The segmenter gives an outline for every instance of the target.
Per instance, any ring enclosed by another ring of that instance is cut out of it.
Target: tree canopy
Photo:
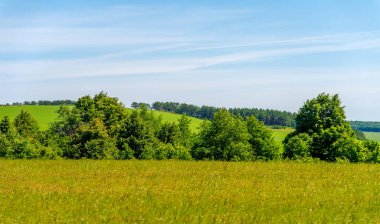
[[[347,160],[353,162],[366,162],[373,152],[365,148],[364,143],[358,139],[360,136],[354,132],[350,125],[345,119],[345,112],[338,95],[331,95],[323,93],[314,98],[306,101],[296,116],[296,128],[295,132],[288,135],[284,141],[284,157],[294,159],[310,157],[328,161]]]

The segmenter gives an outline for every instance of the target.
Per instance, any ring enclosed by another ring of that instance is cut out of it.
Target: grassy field
[[[294,129],[290,128],[285,128],[283,129],[271,129],[273,130],[273,134],[274,140],[278,142],[282,142],[288,134],[294,131]]]
[[[368,139],[380,142],[380,132],[364,132],[365,137]]]
[[[380,223],[380,166],[367,164],[342,164],[277,162],[269,163],[170,161],[114,161],[68,160],[47,161],[39,160],[0,160],[0,223],[133,223],[137,222],[146,223],[349,223]]]
[[[0,106],[0,120],[4,116],[9,116],[12,120],[19,114],[21,110],[25,110],[29,111],[32,115],[38,122],[39,125],[42,130],[48,129],[50,123],[56,120],[58,116],[56,112],[57,112],[60,106]],[[163,121],[177,122],[181,115],[167,112],[158,111],[154,111],[155,115],[162,116]],[[191,121],[191,128],[194,132],[199,127],[202,121],[201,119],[190,117]]]
[[[1,119],[5,116],[9,116],[12,120],[19,114],[21,110],[25,110],[29,112],[38,122],[39,126],[42,130],[44,130],[48,129],[50,123],[56,120],[58,116],[57,112],[59,108],[59,106],[0,106],[0,119]]]
[[[153,111],[157,116],[161,116],[163,121],[173,122],[177,122],[181,117],[182,115],[174,113],[167,112],[161,111]],[[203,121],[203,120],[196,118],[192,117],[188,117],[191,119],[190,127],[193,132],[197,132],[198,129]]]

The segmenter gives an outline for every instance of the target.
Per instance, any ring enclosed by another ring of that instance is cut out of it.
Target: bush
[[[303,133],[290,137],[284,145],[284,155],[283,153],[284,158],[294,159],[297,160],[311,157],[310,151],[310,147],[312,142],[312,138],[307,134]]]
[[[374,163],[380,163],[380,143],[373,141],[365,141],[364,144],[367,149],[368,149],[369,153],[369,155],[367,159],[367,162]]]
[[[370,155],[368,150],[365,146],[363,142],[354,138],[342,138],[335,142],[332,146],[332,155],[335,161],[340,160],[344,160],[346,159],[351,162],[365,162],[368,160],[369,156]]]

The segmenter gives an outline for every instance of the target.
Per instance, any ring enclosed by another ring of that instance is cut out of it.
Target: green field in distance
[[[46,130],[49,128],[49,124],[54,121],[58,118],[57,112],[60,106],[31,106],[0,106],[0,120],[5,116],[9,116],[12,120],[23,110],[29,111],[34,118],[38,121],[39,126],[42,130]],[[173,113],[160,111],[153,111],[157,116],[161,116],[163,121],[176,122],[180,119],[181,115]],[[191,122],[191,129],[195,132],[202,122],[202,120],[190,116]],[[127,109],[131,111],[133,109]]]

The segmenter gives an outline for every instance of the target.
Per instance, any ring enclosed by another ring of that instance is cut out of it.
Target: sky
[[[153,1],[144,0],[134,1],[101,0],[97,1],[58,0],[0,0],[0,103],[22,102],[28,100],[76,99],[85,95],[93,95],[102,91],[119,98],[127,107],[134,101],[151,103],[155,101],[171,101],[222,107],[246,107],[265,108],[297,112],[306,100],[315,97],[320,93],[339,94],[349,120],[380,121],[380,0],[359,1],[355,0],[281,1],[266,0],[248,1],[201,0]]]

